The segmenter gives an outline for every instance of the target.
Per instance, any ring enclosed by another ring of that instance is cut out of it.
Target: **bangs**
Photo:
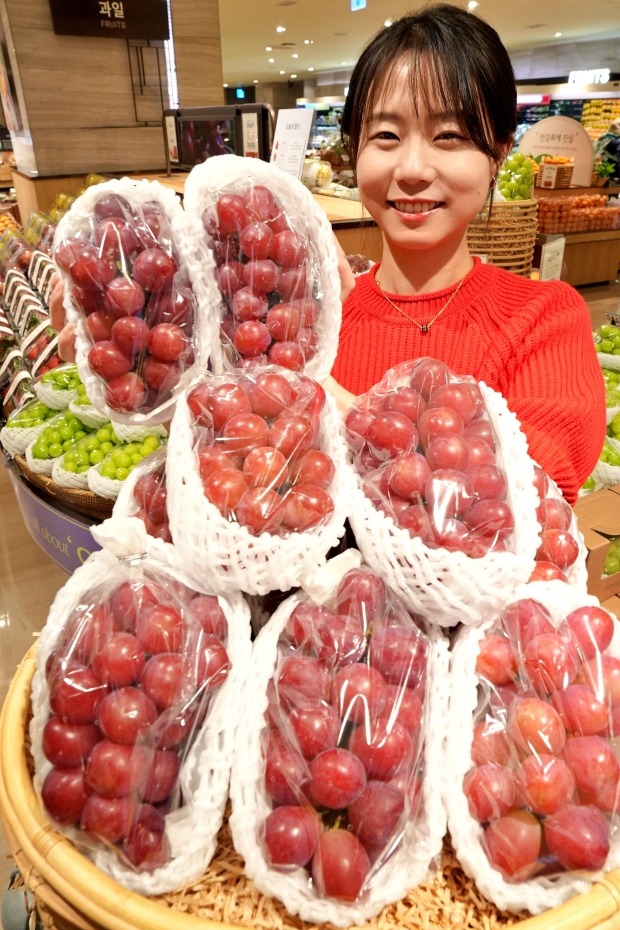
[[[373,110],[381,105],[394,85],[398,72],[406,68],[412,112],[417,116],[422,112],[439,115],[450,114],[457,120],[463,133],[482,151],[496,160],[501,150],[510,141],[516,127],[516,88],[510,59],[496,32],[479,18],[454,7],[441,5],[401,19],[380,32],[364,51],[353,72],[342,118],[342,137],[354,168],[367,121]]]

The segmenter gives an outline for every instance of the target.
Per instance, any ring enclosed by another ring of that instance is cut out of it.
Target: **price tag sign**
[[[562,268],[564,250],[566,241],[564,237],[559,238],[545,243],[541,246],[540,281],[560,280]]]
[[[555,188],[557,179],[558,165],[549,165],[545,164],[540,167],[540,186],[543,188]]]
[[[279,110],[270,161],[283,171],[301,180],[315,110],[311,108],[299,108]]]

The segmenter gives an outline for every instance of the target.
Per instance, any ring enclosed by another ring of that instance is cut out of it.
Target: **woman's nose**
[[[397,183],[411,186],[423,183],[430,184],[437,176],[428,146],[423,139],[410,138],[400,149],[398,160],[394,173],[394,178]]]

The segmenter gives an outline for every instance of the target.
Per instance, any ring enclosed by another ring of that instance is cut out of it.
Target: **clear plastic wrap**
[[[616,620],[592,597],[556,580],[522,585],[499,619],[460,632],[453,649],[450,717],[446,759],[453,779],[446,793],[450,832],[458,859],[481,891],[501,909],[538,913],[584,891],[605,872],[620,865],[620,840],[617,815],[620,774],[614,739],[619,733],[620,634]]]
[[[561,580],[585,592],[587,588],[587,570],[586,566],[587,550],[579,531],[576,517],[571,507],[564,499],[562,493],[556,484],[538,465],[534,464],[535,478],[535,486],[539,496],[539,503],[536,514],[541,530],[540,543],[536,558],[536,566],[529,580],[534,581]]]
[[[172,540],[168,518],[167,501],[166,476],[165,471],[167,446],[162,446],[147,457],[142,463],[138,464],[133,472],[123,483],[114,508],[114,516],[123,517],[136,517],[143,522],[149,536],[162,542],[167,552]]]
[[[79,373],[96,408],[118,422],[147,425],[165,422],[171,415],[174,398],[195,362],[208,358],[208,348],[203,344],[191,285],[188,276],[188,239],[185,217],[175,194],[155,182],[124,179],[92,187],[78,199],[58,225],[53,255],[68,283],[64,298],[69,320],[76,324],[76,345]]]
[[[26,449],[26,456],[30,468],[37,473],[51,475],[55,461],[70,453],[77,448],[84,449],[88,446],[87,457],[99,448],[100,442],[93,430],[68,411],[64,411],[46,424],[42,430]]]
[[[199,276],[192,278],[198,298],[211,319],[212,363],[216,373],[251,358],[305,373],[321,382],[328,376],[336,356],[341,316],[340,290],[335,243],[329,220],[303,185],[274,166],[255,160],[227,154],[194,167],[186,183],[184,203],[197,245],[205,255],[195,267]]]
[[[227,599],[190,588],[185,578],[149,554],[118,559],[105,550],[90,557],[57,596],[41,636],[33,692],[34,717],[31,726],[36,771],[35,783],[53,823],[103,870],[130,889],[143,894],[158,894],[181,887],[201,875],[213,854],[225,804],[242,680],[250,652],[249,611],[238,594]],[[106,522],[101,531],[109,537],[135,540],[141,549],[147,538],[137,521]]]
[[[326,922],[342,927],[358,926],[419,883],[441,848],[445,824],[441,795],[444,770],[441,762],[447,704],[446,671],[448,644],[440,635],[425,633],[422,621],[412,616],[378,576],[360,564],[359,553],[351,549],[314,573],[310,582],[311,598],[302,592],[284,601],[261,631],[254,645],[251,674],[246,682],[231,783],[233,809],[230,821],[236,850],[244,857],[246,873],[263,893],[278,897],[291,913],[312,924]]]
[[[88,472],[88,485],[91,491],[101,497],[116,499],[126,479],[136,466],[155,451],[160,448],[163,440],[154,435],[147,435],[142,442],[128,443],[119,442],[113,449],[108,452],[101,462],[95,464]]]
[[[76,364],[56,366],[53,370],[43,374],[35,382],[34,388],[38,398],[48,406],[57,409],[66,409],[70,403],[79,397],[77,389],[81,385]]]
[[[275,588],[287,589],[297,584],[303,573],[317,566],[343,534],[350,498],[344,474],[344,444],[337,420],[321,386],[307,378],[281,368],[270,366],[205,377],[193,385],[179,405],[172,424],[167,463],[169,512],[172,535],[188,570],[222,590],[239,589],[251,594],[264,594]]]
[[[23,405],[20,409],[15,411],[10,415],[6,424],[0,432],[0,445],[12,456],[23,454],[29,444],[38,437],[45,428],[47,423],[57,415],[57,410],[49,408],[39,400],[35,399]]]
[[[477,621],[512,594],[517,584],[526,581],[533,570],[538,541],[533,465],[517,421],[500,396],[469,376],[456,376],[438,360],[424,358],[396,366],[350,409],[345,419],[350,456],[358,489],[350,520],[364,558],[415,608],[423,609],[427,618],[442,625]]]

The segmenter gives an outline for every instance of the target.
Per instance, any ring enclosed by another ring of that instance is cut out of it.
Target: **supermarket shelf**
[[[568,188],[549,189],[543,188],[534,188],[534,197],[555,197],[598,194],[596,195],[613,196],[620,195],[620,186],[608,187],[586,187],[572,186]]]
[[[581,286],[612,281],[617,277],[620,264],[620,229],[603,231],[565,234],[565,241],[564,261],[567,267],[568,281],[572,286]],[[537,245],[542,244],[548,237],[544,235],[537,237]]]

